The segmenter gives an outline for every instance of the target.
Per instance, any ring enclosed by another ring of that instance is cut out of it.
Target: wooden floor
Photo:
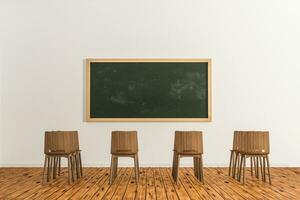
[[[0,199],[93,199],[248,199],[282,199],[286,200],[295,199],[300,199],[300,168],[271,168],[272,179],[272,185],[267,184],[254,178],[251,178],[249,172],[247,172],[247,183],[244,185],[227,176],[227,168],[204,168],[205,185],[203,185],[194,178],[192,168],[181,168],[179,174],[179,180],[177,184],[173,182],[170,175],[171,168],[141,168],[139,185],[136,185],[132,168],[120,168],[118,176],[113,185],[109,186],[108,182],[109,174],[109,168],[84,168],[84,177],[78,182],[68,186],[67,179],[67,174],[64,168],[63,175],[48,185],[40,185],[42,168],[0,168]]]

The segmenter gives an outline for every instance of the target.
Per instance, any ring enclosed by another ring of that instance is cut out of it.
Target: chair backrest
[[[138,152],[138,146],[137,131],[113,131],[111,137],[111,153],[114,154],[134,154]]]
[[[47,154],[56,154],[54,153],[61,154],[66,154],[71,153],[77,150],[79,150],[78,133],[77,131],[46,131],[45,134],[44,153]]]
[[[78,131],[64,131],[72,135],[71,138],[72,136],[71,146],[72,144],[72,149],[74,149],[76,151],[80,150],[79,145]]]
[[[183,154],[202,154],[203,152],[203,139],[202,132],[200,131],[175,131],[174,150],[175,151],[178,153]]]
[[[269,154],[270,150],[269,143],[269,132],[267,131],[252,131],[248,133],[246,137],[247,144],[245,150],[248,153],[262,153]]]
[[[261,153],[265,154],[269,154],[270,150],[269,137],[269,132],[267,131],[236,131],[238,136],[238,142],[237,146],[238,146],[237,150],[247,153],[252,154]]]
[[[233,140],[233,145],[232,150],[238,150],[239,146],[238,140],[239,134],[238,135],[239,132],[238,131],[234,131]]]

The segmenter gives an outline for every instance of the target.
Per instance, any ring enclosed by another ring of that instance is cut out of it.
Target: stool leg
[[[228,176],[232,175],[231,174],[231,171],[233,159],[233,150],[231,150],[230,159],[229,168],[228,172]]]
[[[269,160],[268,155],[266,155],[267,165],[268,174],[269,178],[269,183],[272,184],[271,181],[270,168]]]

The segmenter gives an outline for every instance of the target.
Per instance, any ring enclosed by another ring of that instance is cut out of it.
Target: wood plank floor
[[[228,172],[226,168],[204,168],[205,185],[203,185],[194,178],[192,168],[180,168],[179,175],[179,180],[176,185],[171,178],[171,168],[141,168],[140,173],[140,180],[138,185],[136,185],[132,168],[120,168],[118,172],[118,176],[115,181],[111,186],[108,184],[109,178],[109,168],[84,168],[84,177],[75,184],[69,185],[67,181],[67,174],[66,169],[63,169],[63,175],[51,183],[46,185],[41,185],[41,181],[42,168],[0,168],[0,199],[51,199],[150,199],[224,199],[282,199],[286,200],[295,199],[300,199],[300,168],[271,168],[273,186],[251,177],[249,172],[247,172],[247,183],[243,185],[227,175]]]

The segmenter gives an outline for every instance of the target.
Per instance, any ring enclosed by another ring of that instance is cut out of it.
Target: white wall
[[[40,165],[43,161],[43,135],[45,130],[68,129],[76,129],[80,131],[80,139],[85,165],[109,165],[110,131],[117,129],[137,129],[139,133],[140,155],[141,165],[163,166],[171,164],[174,130],[203,130],[205,143],[205,165],[224,165],[228,163],[233,131],[234,129],[271,130],[271,163],[275,166],[300,166],[300,158],[298,154],[300,147],[300,93],[300,66],[299,62],[300,52],[300,2],[296,0],[262,0],[242,1],[238,0],[216,1],[191,0],[187,1],[177,0],[154,0],[150,1],[130,0],[109,1],[93,0],[85,1],[79,0],[23,1],[3,0],[0,6],[5,12],[1,24],[1,29],[2,66],[1,90],[2,162],[3,166],[26,165]],[[84,69],[84,61],[85,57],[106,58],[213,58],[213,123],[83,123]]]

